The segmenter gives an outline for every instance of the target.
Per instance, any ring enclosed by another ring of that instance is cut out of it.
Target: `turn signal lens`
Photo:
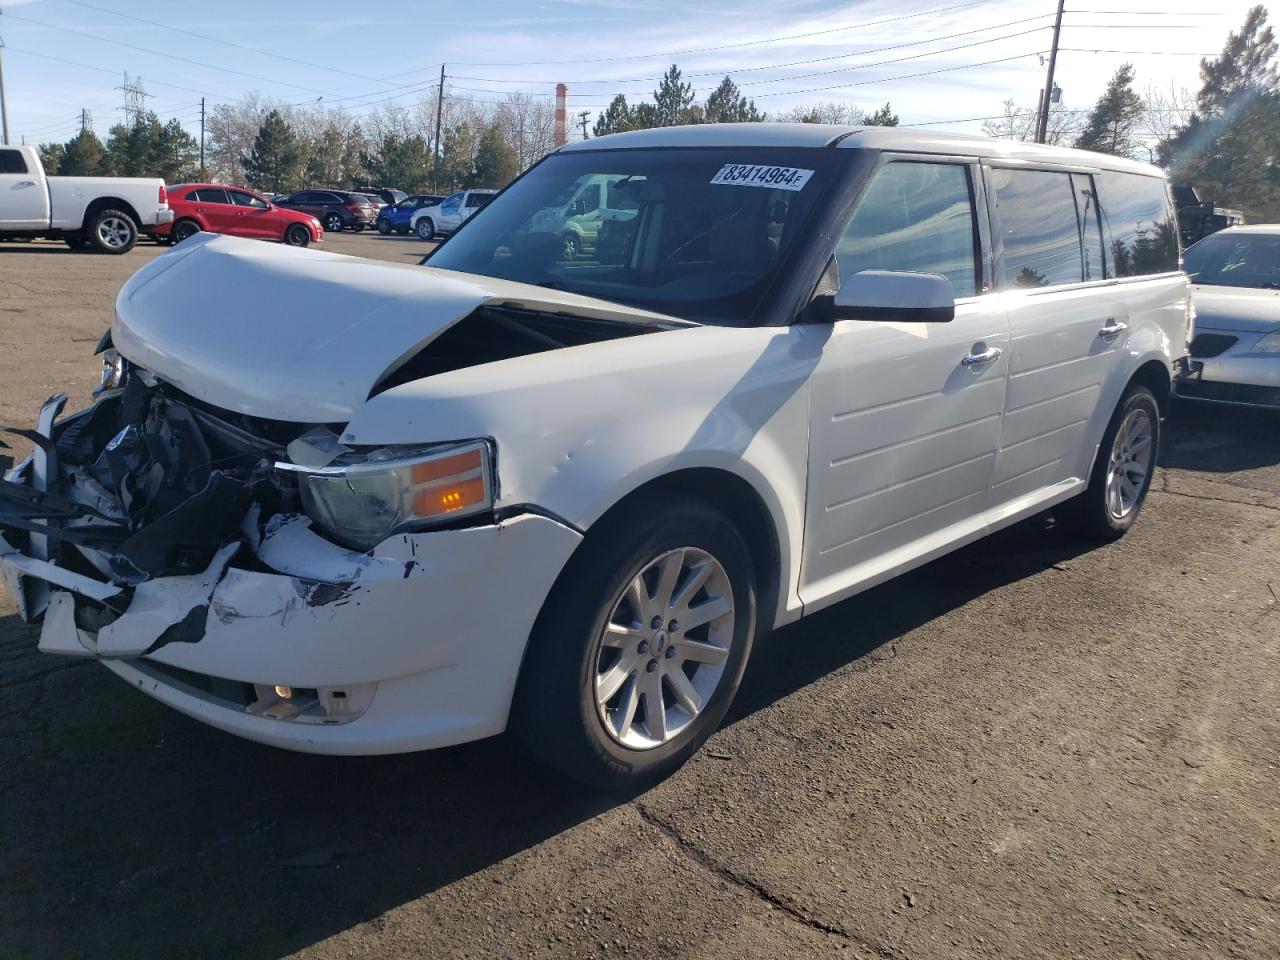
[[[421,452],[409,457],[391,447],[374,452],[358,463],[311,469],[288,463],[278,463],[276,468],[298,473],[304,508],[308,516],[335,540],[360,549],[369,549],[397,530],[421,529],[493,508],[494,495],[489,443],[479,440],[463,446],[455,446],[432,453]]]

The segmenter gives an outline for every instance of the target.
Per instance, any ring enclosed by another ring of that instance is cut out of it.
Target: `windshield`
[[[1184,265],[1193,282],[1202,284],[1275,289],[1280,289],[1280,234],[1217,233],[1189,247],[1184,253]]]
[[[797,244],[835,174],[838,152],[824,149],[736,148],[618,150],[562,153],[548,158],[474,215],[462,230],[422,261],[430,266],[546,286],[633,305],[701,322],[742,325],[758,322],[755,315]]]

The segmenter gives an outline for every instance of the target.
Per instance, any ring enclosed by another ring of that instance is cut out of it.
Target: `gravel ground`
[[[693,763],[653,790],[629,799],[599,797],[552,780],[496,740],[418,756],[346,759],[293,755],[235,739],[194,723],[131,690],[95,664],[37,655],[36,635],[0,596],[0,955],[8,957],[638,957],[1119,958],[1280,957],[1280,415],[1178,408],[1169,422],[1163,464],[1139,524],[1122,543],[1084,550],[1041,517],[774,634],[758,651],[730,718]],[[0,421],[28,425],[43,398],[63,389],[78,407],[97,379],[93,350],[123,279],[161,249],[146,245],[121,258],[81,254],[44,242],[0,245]],[[325,249],[413,263],[426,247],[415,240],[345,235],[326,239]]]

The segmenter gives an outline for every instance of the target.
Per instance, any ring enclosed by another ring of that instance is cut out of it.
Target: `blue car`
[[[387,235],[393,232],[403,235],[409,233],[411,216],[419,209],[439,203],[444,198],[434,195],[412,195],[393,205],[385,206],[379,213],[376,224],[379,234]]]

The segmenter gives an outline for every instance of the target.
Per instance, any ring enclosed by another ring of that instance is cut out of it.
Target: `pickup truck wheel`
[[[430,241],[435,236],[435,227],[433,222],[428,218],[423,218],[417,223],[416,231],[419,238],[426,241]]]
[[[284,235],[284,242],[288,245],[300,247],[307,247],[310,241],[310,233],[304,225],[296,223],[289,226]]]
[[[576,260],[579,254],[581,245],[579,239],[576,234],[570,233],[566,233],[562,239],[562,253],[564,261],[572,261]]]
[[[385,236],[390,234],[392,228],[389,222],[386,218],[380,218],[377,222],[377,229],[379,234]]]
[[[332,213],[325,217],[324,224],[325,230],[329,232],[340,232],[343,228],[343,221],[339,215]]]
[[[530,639],[508,726],[529,753],[571,778],[605,790],[634,790],[669,774],[688,759],[716,729],[734,697],[747,661],[755,629],[756,589],[748,545],[723,512],[700,500],[665,497],[651,497],[591,530],[550,593]]]
[[[174,224],[170,231],[170,237],[173,243],[177,244],[201,231],[201,227],[196,221],[188,219],[183,219]]]
[[[111,254],[123,254],[132,249],[138,239],[138,230],[132,219],[125,213],[119,210],[109,208],[98,211],[92,219],[88,232],[89,243],[99,252]]]
[[[1159,407],[1152,392],[1144,386],[1133,384],[1124,393],[1105,431],[1086,491],[1055,509],[1055,517],[1068,528],[1093,541],[1108,542],[1122,537],[1136,520],[1151,484],[1158,456],[1161,424]]]

